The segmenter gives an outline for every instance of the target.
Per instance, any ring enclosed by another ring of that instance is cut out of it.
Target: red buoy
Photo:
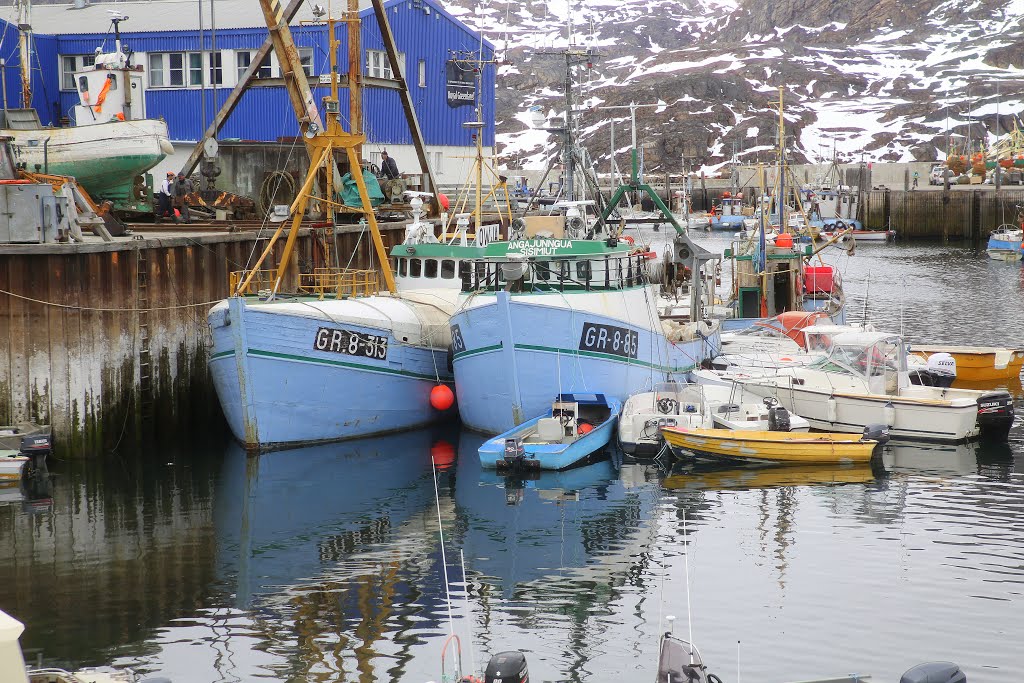
[[[455,398],[454,394],[448,386],[444,385],[438,385],[433,387],[430,393],[430,405],[437,410],[442,411],[447,410],[453,406]]]
[[[578,430],[577,430],[579,434],[586,434],[590,432],[594,429],[593,425],[589,423],[581,421],[578,426]]]
[[[438,193],[437,197],[441,207],[446,211],[449,209],[450,203],[448,197],[443,193]]]
[[[455,462],[456,452],[454,446],[450,443],[444,440],[437,440],[431,447],[431,456],[434,466],[441,470],[449,468]]]

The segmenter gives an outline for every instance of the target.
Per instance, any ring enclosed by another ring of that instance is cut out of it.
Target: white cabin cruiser
[[[861,331],[840,333],[834,336],[827,356],[806,366],[753,369],[723,378],[738,382],[757,395],[775,397],[790,411],[806,418],[815,429],[860,433],[867,425],[880,423],[888,425],[892,438],[946,442],[959,442],[981,437],[1005,440],[1013,421],[1014,410],[1011,395],[1005,391],[981,391],[917,385],[910,381],[905,343],[901,337],[890,333]],[[709,381],[713,378],[701,376],[700,380]]]
[[[621,447],[626,453],[634,455],[654,455],[660,452],[665,443],[660,431],[664,427],[710,428],[712,424],[703,392],[704,388],[695,384],[667,382],[656,384],[653,391],[636,393],[630,396],[623,406],[618,425],[618,434]]]

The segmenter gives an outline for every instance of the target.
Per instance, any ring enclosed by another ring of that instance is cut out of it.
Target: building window
[[[419,87],[426,87],[426,65],[425,60],[418,60],[418,83]]]
[[[236,52],[237,77],[240,82],[244,76],[245,72],[251,64],[254,52],[246,50],[241,50]],[[264,58],[253,78],[262,79],[272,78],[271,57],[268,53]]]
[[[434,167],[433,169],[434,173],[442,173],[442,161],[443,157],[441,151],[437,151],[433,154],[435,154]]]
[[[373,78],[394,79],[394,75],[389,61],[386,52],[378,50],[367,50],[366,75]],[[404,74],[405,64],[405,55],[399,52],[399,64]]]
[[[184,53],[171,53],[168,55],[169,69],[169,78],[168,85],[172,87],[184,87],[185,83],[184,76]]]
[[[75,72],[83,70],[95,64],[95,55],[64,55],[61,59],[61,90],[72,91],[76,90],[75,81]]]
[[[223,72],[222,55],[219,51],[210,53],[209,54],[209,83],[212,85],[223,85]]]
[[[148,55],[149,79],[149,83],[150,87],[164,87],[166,83],[165,81],[164,62],[163,55],[152,53]]]
[[[314,51],[312,47],[298,47],[299,56],[304,72],[307,77],[312,77],[314,73],[313,68],[313,57]]]
[[[189,53],[189,78],[188,82],[190,86],[203,86],[203,55],[200,53]]]

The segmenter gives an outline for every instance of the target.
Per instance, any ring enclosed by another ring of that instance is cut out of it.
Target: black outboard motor
[[[31,458],[30,463],[30,470],[34,472],[46,470],[46,459],[52,448],[50,437],[46,435],[37,434],[23,437],[20,446],[20,454]]]
[[[862,440],[873,440],[877,442],[874,451],[876,456],[884,444],[890,440],[889,427],[884,424],[876,423],[866,425],[863,432]]]
[[[785,407],[779,405],[769,407],[768,414],[768,425],[769,431],[774,431],[787,432],[791,431],[791,423],[789,414]]]
[[[900,683],[966,683],[966,676],[956,664],[949,662],[932,662],[916,666],[904,673],[900,679]]]
[[[529,677],[526,656],[519,650],[499,653],[491,657],[486,667],[484,679],[485,683],[528,683]]]
[[[978,407],[977,423],[979,427],[981,438],[994,441],[1006,441],[1014,420],[1014,410],[1012,396],[1007,391],[995,391],[986,393],[977,399]]]

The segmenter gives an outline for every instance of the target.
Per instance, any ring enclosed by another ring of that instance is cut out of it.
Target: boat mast
[[[779,198],[778,196],[780,222],[779,227],[779,232],[785,232],[787,228],[785,213],[785,183],[784,179],[785,169],[785,164],[784,160],[785,150],[784,120],[783,111],[783,86],[779,86],[779,121],[778,125],[779,131]]]
[[[19,48],[20,68],[22,83],[22,108],[30,108],[32,95],[31,84],[31,0],[16,0],[18,11]]]

